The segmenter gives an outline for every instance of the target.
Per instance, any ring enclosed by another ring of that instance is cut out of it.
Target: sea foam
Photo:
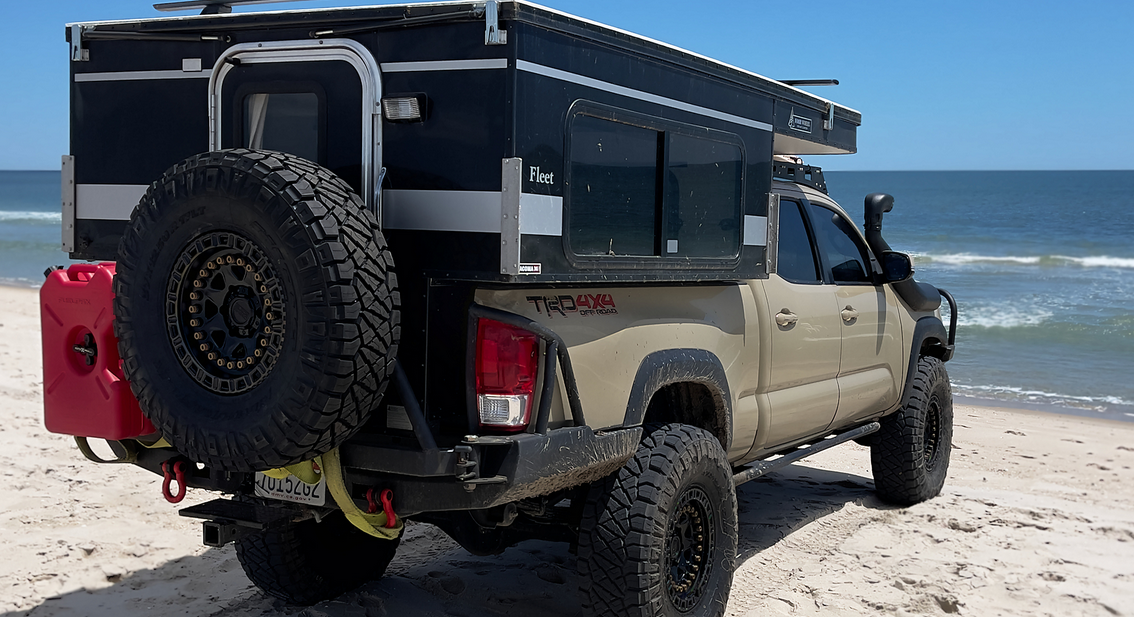
[[[1134,269],[1134,258],[1107,256],[1100,256],[1078,257],[1059,255],[1033,256],[996,256],[962,253],[960,254],[914,254],[915,262],[941,264],[959,266],[978,264],[1005,264],[1031,266],[1075,266],[1087,268],[1107,268]]]
[[[1028,307],[1023,309],[1007,305],[995,305],[982,307],[966,307],[958,313],[958,325],[962,327],[1011,328],[1041,325],[1053,316],[1053,312]]]
[[[0,210],[0,222],[26,221],[40,223],[61,223],[62,219],[62,212],[40,211],[4,211]]]
[[[953,385],[958,394],[976,397],[995,398],[1083,407],[1103,411],[1108,405],[1123,406],[1134,406],[1134,401],[1129,401],[1117,396],[1079,396],[1017,387],[977,385]]]

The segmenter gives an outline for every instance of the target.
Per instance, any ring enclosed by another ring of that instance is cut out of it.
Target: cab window
[[[838,283],[872,283],[871,269],[866,247],[858,238],[851,223],[845,218],[830,208],[815,204],[810,204],[810,212],[820,252],[826,259],[826,264],[830,268],[833,282]]]
[[[779,221],[777,271],[782,278],[794,283],[819,283],[820,277],[811,240],[802,215],[801,206],[798,202],[787,200],[780,200]]]

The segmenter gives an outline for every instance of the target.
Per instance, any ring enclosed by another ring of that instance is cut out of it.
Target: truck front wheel
[[[881,419],[881,429],[871,442],[872,469],[877,493],[884,501],[898,505],[911,505],[925,501],[939,494],[944,484],[950,459],[953,430],[952,392],[944,363],[938,358],[923,356],[919,360],[907,402],[900,410]]]
[[[737,504],[730,466],[718,440],[705,430],[685,425],[671,424],[649,428],[634,457],[619,471],[591,486],[581,521],[578,546],[578,563],[585,614],[598,615],[677,616],[715,617],[723,614],[730,591],[737,547]]]

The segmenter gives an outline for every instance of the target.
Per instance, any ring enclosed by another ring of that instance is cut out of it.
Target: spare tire
[[[259,471],[308,460],[343,443],[364,424],[381,399],[396,358],[399,329],[399,300],[391,256],[375,219],[345,182],[315,163],[282,153],[237,149],[196,155],[170,168],[142,197],[120,242],[115,287],[115,327],[125,374],[146,416],[178,451],[195,461],[232,471]]]

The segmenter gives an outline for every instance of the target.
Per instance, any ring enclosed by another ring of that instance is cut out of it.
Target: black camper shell
[[[254,95],[273,94],[289,109],[269,110],[263,148],[272,149],[272,119],[313,124],[309,155],[348,181],[380,215],[402,271],[427,271],[440,278],[515,283],[756,278],[763,274],[763,221],[772,174],[772,154],[854,153],[858,113],[776,81],[657,42],[525,2],[429,4],[197,16],[71,25],[71,150],[76,197],[66,248],[74,258],[114,259],[119,236],[136,198],[171,165],[198,152],[249,145]],[[586,190],[605,181],[637,186],[638,217],[620,224],[631,237],[606,239],[589,229]],[[699,189],[710,180],[735,185],[735,194],[716,196],[713,233],[694,233],[676,198],[688,184]],[[420,121],[382,120],[382,98],[418,98],[423,107]],[[708,164],[728,167],[711,178],[695,168]]]
[[[466,353],[467,323],[477,287],[703,283],[764,278],[774,155],[854,153],[861,114],[780,82],[617,29],[518,0],[245,13],[75,24],[67,26],[71,52],[71,153],[64,158],[64,248],[75,259],[113,260],[137,199],[171,166],[200,152],[239,147],[287,151],[309,158],[344,178],[376,214],[394,256],[402,304],[400,363],[407,377],[373,416],[383,428],[387,406],[414,397],[437,440],[434,449],[418,448],[409,432],[362,433],[343,449],[345,467],[410,476],[439,476],[479,456],[482,479],[510,477],[512,482],[473,493],[448,479],[441,493],[417,492],[423,502],[401,504],[410,511],[485,507],[526,496],[523,480],[549,477],[538,456],[548,443],[523,434],[496,444],[456,445],[476,429]],[[591,460],[624,460],[635,447],[631,432],[608,435],[606,446],[586,426],[550,430],[552,443],[569,444]],[[587,196],[615,183],[627,195],[627,212],[619,219]],[[199,478],[190,484],[224,488],[224,480]],[[395,441],[408,450],[382,449]]]

